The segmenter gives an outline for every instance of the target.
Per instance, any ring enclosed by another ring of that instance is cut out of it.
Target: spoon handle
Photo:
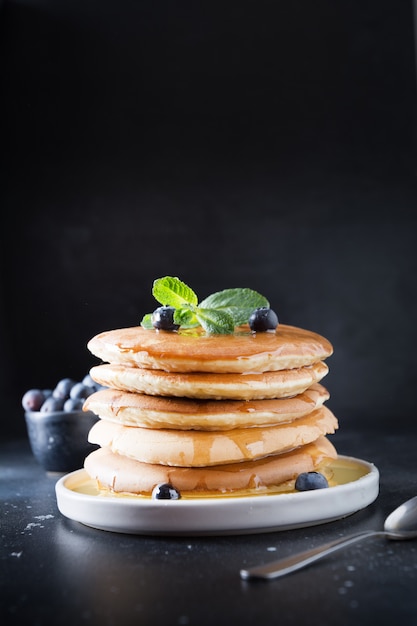
[[[364,531],[344,538],[332,541],[315,548],[263,565],[247,569],[240,569],[240,577],[245,580],[256,578],[267,579],[272,579],[280,577],[300,569],[336,551],[366,538],[374,536],[384,536],[387,534],[383,531]]]

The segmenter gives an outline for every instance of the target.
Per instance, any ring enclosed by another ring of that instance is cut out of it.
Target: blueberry
[[[313,470],[312,472],[306,472],[299,474],[296,480],[295,485],[295,489],[299,491],[303,491],[319,489],[326,488],[329,486],[326,477],[322,474]]]
[[[88,374],[83,378],[82,383],[87,386],[95,388],[94,389],[94,390],[98,389],[99,385],[93,379],[90,374]]]
[[[162,483],[155,486],[152,492],[152,499],[164,499],[175,500],[180,499],[181,496],[178,490],[174,488],[171,484],[167,483]]]
[[[64,406],[65,398],[57,398],[52,395],[46,399],[40,408],[40,412],[49,412],[62,411]]]
[[[100,384],[93,379],[90,374],[87,374],[81,381],[85,386],[90,387],[92,388],[93,392],[101,390],[107,387],[104,387],[106,386]]]
[[[22,398],[22,404],[23,408],[27,411],[39,411],[41,407],[45,400],[45,396],[42,390],[38,389],[31,389],[26,391]]]
[[[254,310],[249,319],[249,323],[250,329],[254,332],[265,332],[269,330],[275,330],[278,325],[278,318],[275,312],[271,309],[267,307],[261,307]]]
[[[70,396],[70,392],[72,388],[77,382],[70,378],[62,378],[57,384],[53,392],[53,396],[56,398],[61,398],[66,399]]]
[[[170,331],[178,330],[179,325],[174,323],[174,318],[175,308],[170,306],[161,306],[156,309],[152,314],[152,323],[155,329]]]
[[[90,396],[95,390],[94,388],[81,382],[77,382],[79,383],[74,384],[70,391],[70,398],[74,400],[78,400],[82,399],[83,400]]]
[[[84,402],[84,400],[82,399],[78,399],[68,398],[65,402],[63,406],[63,410],[66,412],[78,411],[82,410]]]

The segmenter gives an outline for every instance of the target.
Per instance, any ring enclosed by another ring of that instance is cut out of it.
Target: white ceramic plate
[[[186,498],[175,500],[156,500],[149,497],[101,495],[85,471],[81,469],[61,477],[56,484],[57,505],[61,513],[68,518],[97,529],[122,533],[153,535],[219,535],[269,532],[311,526],[340,519],[368,506],[377,498],[379,491],[379,470],[371,463],[351,457],[340,456],[333,465],[338,485],[329,488],[303,492],[249,496]]]

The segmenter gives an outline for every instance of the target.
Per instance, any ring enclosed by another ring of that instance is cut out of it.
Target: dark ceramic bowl
[[[81,411],[65,412],[61,411],[53,412],[39,412],[29,411],[25,412],[25,418],[31,449],[36,459],[46,471],[63,473],[74,471],[83,467],[84,460],[87,455],[99,447],[88,442],[88,433],[92,426],[99,418],[93,412],[85,412]]]

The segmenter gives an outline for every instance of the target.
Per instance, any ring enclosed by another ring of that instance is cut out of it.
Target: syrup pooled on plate
[[[327,479],[329,484],[329,489],[350,483],[354,483],[369,473],[369,468],[360,461],[346,457],[339,457],[321,470]],[[228,493],[181,492],[181,500],[204,498],[225,498],[269,496],[278,496],[281,494],[294,494],[299,493],[294,488],[294,479],[279,485],[273,485],[259,489],[246,489]],[[134,494],[123,492],[113,492],[107,489],[100,489],[96,481],[84,474],[80,479],[68,485],[71,490],[77,493],[91,496],[111,498],[125,498],[142,500],[151,500],[151,495]]]

